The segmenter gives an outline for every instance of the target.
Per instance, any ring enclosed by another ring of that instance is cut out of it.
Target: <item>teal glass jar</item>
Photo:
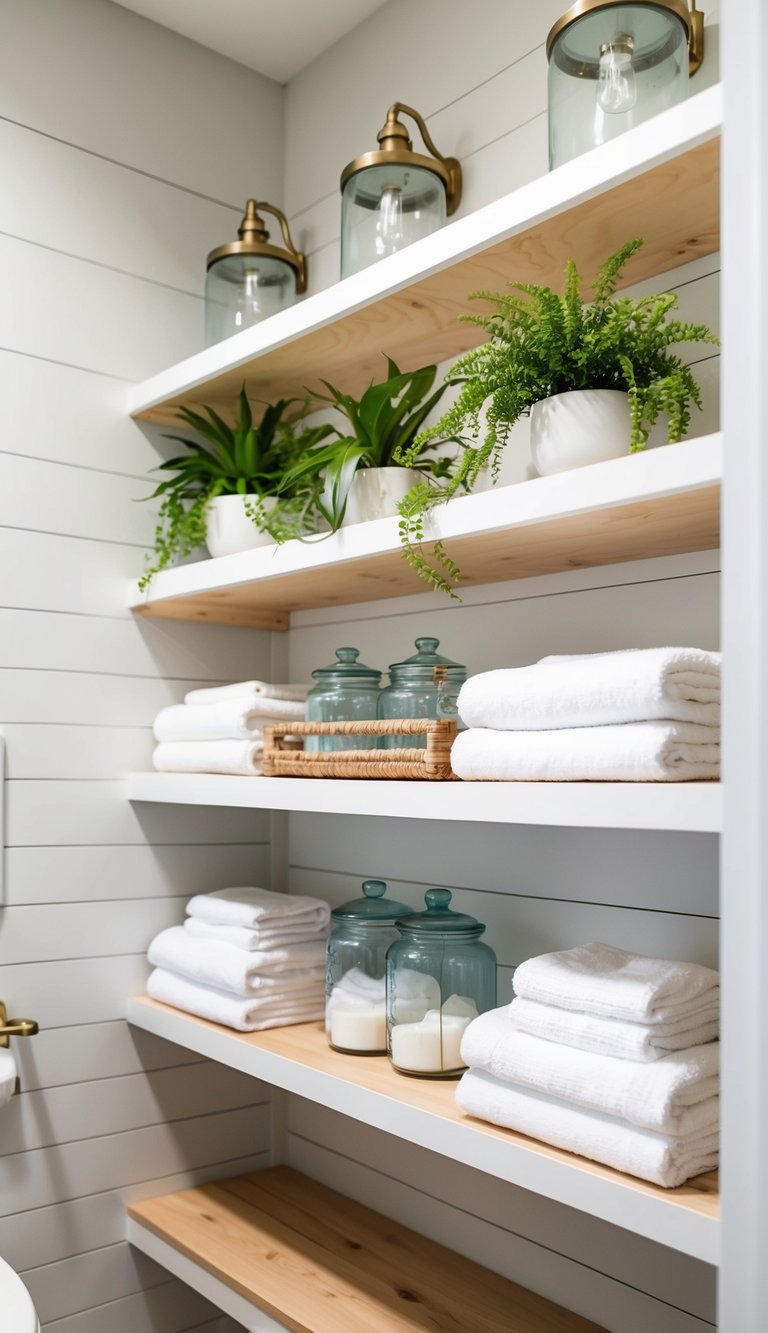
[[[462,1035],[472,1019],[496,1006],[496,959],[493,950],[479,939],[486,927],[470,915],[453,911],[450,907],[452,895],[448,889],[429,889],[425,895],[427,909],[396,922],[401,938],[388,949],[386,978],[388,1051],[393,1064],[401,1072],[430,1077],[452,1077],[465,1067],[460,1051]]]
[[[383,719],[458,717],[456,702],[460,688],[466,679],[466,667],[438,654],[439,638],[421,637],[415,640],[416,654],[389,667],[390,683],[379,695],[378,716]],[[387,749],[408,748],[425,748],[426,738],[409,736],[403,737],[395,735],[382,737],[382,747]]]
[[[352,647],[343,647],[336,650],[336,662],[314,670],[311,675],[317,683],[309,693],[306,705],[306,721],[328,722],[376,720],[382,672],[359,662],[359,650]],[[379,743],[377,736],[364,738],[339,736],[319,737],[306,736],[305,751],[337,751],[346,749],[377,748]]]
[[[387,1054],[385,989],[386,955],[388,948],[399,936],[394,922],[410,915],[413,909],[386,896],[387,883],[380,880],[367,880],[362,883],[363,896],[334,909],[331,915],[331,929],[327,949],[326,984],[326,1031],[330,1045],[338,1050],[356,1054]]]

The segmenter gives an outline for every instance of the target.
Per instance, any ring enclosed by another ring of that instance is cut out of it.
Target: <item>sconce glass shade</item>
[[[702,13],[695,11],[695,0],[660,0],[650,3],[617,3],[613,0],[578,0],[553,27],[547,39],[550,169],[608,141],[687,97],[689,77],[701,63],[703,48]]]
[[[379,149],[361,156],[348,165],[342,175],[341,278],[347,277],[392,254],[439,229],[458,206],[461,193],[461,169],[459,163],[438,153],[419,114],[399,102],[390,107],[385,125],[378,135]],[[398,118],[403,113],[416,119],[431,156],[414,152],[407,129]]]
[[[208,255],[205,291],[205,345],[209,346],[231,336],[293,304],[299,294],[306,289],[305,257],[294,250],[283,213],[269,205],[249,200],[238,234],[240,240],[219,247]],[[280,223],[287,249],[271,245],[257,208],[272,213]]]

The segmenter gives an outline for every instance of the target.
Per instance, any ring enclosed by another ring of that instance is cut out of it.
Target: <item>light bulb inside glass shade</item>
[[[623,37],[601,46],[599,62],[599,74],[596,93],[597,105],[605,112],[611,114],[620,114],[628,112],[635,106],[637,98],[636,78],[632,60],[634,44],[631,38]]]
[[[382,189],[378,210],[375,244],[377,259],[394,253],[404,246],[402,189],[398,186],[390,185]]]

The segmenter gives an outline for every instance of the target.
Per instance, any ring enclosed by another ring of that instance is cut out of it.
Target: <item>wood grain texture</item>
[[[427,1329],[451,1333],[569,1333],[587,1333],[597,1326],[317,1183],[284,1166],[260,1173],[129,1206],[129,1215],[298,1333],[377,1333]]]

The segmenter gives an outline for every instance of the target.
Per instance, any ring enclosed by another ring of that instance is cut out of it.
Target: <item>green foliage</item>
[[[206,518],[211,501],[219,496],[241,494],[246,500],[246,512],[260,530],[269,532],[276,542],[302,532],[314,499],[311,486],[307,483],[284,487],[286,473],[306,451],[330,433],[330,427],[316,427],[299,432],[285,414],[297,400],[283,399],[266,407],[259,422],[255,424],[244,386],[240,392],[238,417],[233,427],[227,424],[212,407],[203,406],[200,412],[181,406],[178,417],[207,442],[208,447],[186,436],[168,435],[189,451],[160,464],[157,471],[173,474],[162,480],[148,499],[161,499],[155,535],[154,561],[150,556],[139,586],[143,591],[155,573],[192,552],[205,542]],[[263,504],[264,497],[279,495],[281,501],[267,513]]]
[[[443,488],[414,488],[400,505],[402,539],[407,560],[423,580],[454,595],[446,580],[444,552],[436,547],[432,553],[437,567],[430,565],[421,548],[424,511],[464,489],[471,490],[481,472],[489,465],[495,482],[504,448],[514,423],[538,401],[563,392],[582,389],[614,389],[628,392],[631,418],[630,453],[644,449],[651,428],[663,412],[667,414],[669,443],[681,440],[689,425],[692,403],[701,408],[700,390],[689,368],[671,348],[685,342],[718,342],[705,325],[685,323],[669,317],[678,302],[675,294],[654,294],[634,299],[615,295],[625,265],[644,242],[640,237],[626,243],[602,265],[593,284],[591,302],[583,300],[581,278],[572,259],[566,265],[563,295],[532,283],[511,284],[508,293],[474,292],[471,297],[491,304],[491,313],[461,316],[482,327],[490,340],[461,357],[449,372],[445,383],[462,386],[457,399],[438,422],[415,439],[411,450],[415,454],[432,442],[461,439],[465,447],[459,464]],[[410,466],[410,450],[401,450],[398,461]]]
[[[415,440],[429,412],[443,394],[444,386],[430,394],[436,374],[436,366],[426,366],[412,372],[402,373],[391,358],[387,358],[388,377],[382,383],[370,385],[359,400],[342,392],[324,380],[329,395],[319,395],[319,399],[341,412],[350,423],[351,433],[343,435],[333,428],[337,438],[310,448],[302,459],[286,474],[284,486],[288,489],[299,484],[309,484],[313,491],[315,508],[334,532],[342,524],[351,483],[358,468],[379,468],[400,465],[400,455],[407,452],[409,459],[407,466],[438,478],[449,478],[453,460],[445,457],[425,458],[424,454],[435,446],[426,442],[417,448]]]

